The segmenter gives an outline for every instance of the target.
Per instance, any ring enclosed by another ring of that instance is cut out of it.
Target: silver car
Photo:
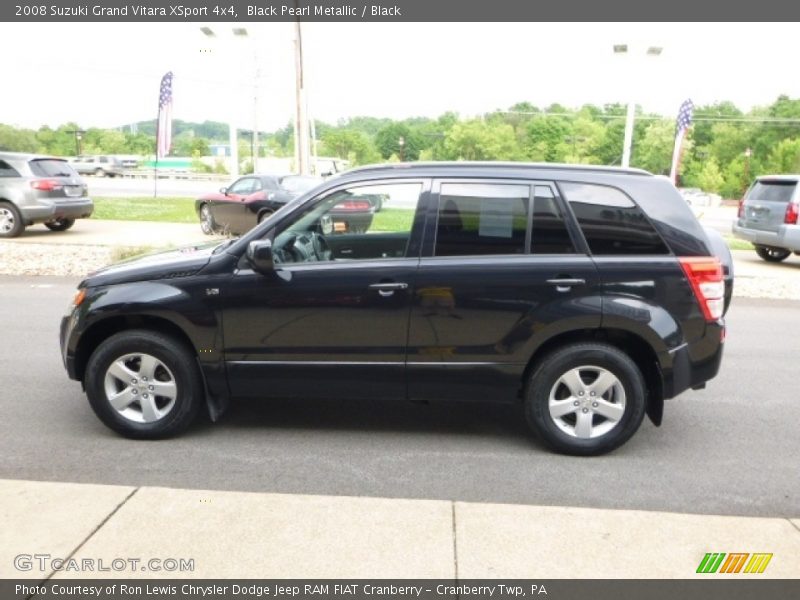
[[[20,235],[26,227],[40,222],[53,231],[65,231],[74,225],[76,219],[90,217],[94,209],[93,201],[88,197],[88,187],[65,159],[21,153],[0,152],[0,238],[12,238]]]
[[[111,177],[122,176],[125,168],[122,161],[113,156],[80,156],[70,161],[72,166],[80,175],[93,175],[99,177]]]
[[[733,232],[736,237],[752,242],[758,255],[763,259],[770,262],[779,262],[784,260],[793,252],[800,253],[800,188],[800,175],[768,175],[757,178],[740,203],[738,217],[733,226]]]

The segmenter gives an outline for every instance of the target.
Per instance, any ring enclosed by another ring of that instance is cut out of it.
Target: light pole
[[[745,181],[744,185],[743,194],[745,193],[750,183],[750,164],[752,153],[751,147],[747,147],[744,153],[745,158],[744,171],[744,179]]]
[[[405,140],[403,136],[400,136],[398,141],[399,149],[399,156],[400,162],[404,162],[404,158],[405,158],[404,152]]]
[[[230,168],[230,174],[233,178],[237,178],[239,174],[238,139],[236,121],[235,115],[232,115],[229,121]],[[254,92],[252,148],[254,153],[257,153],[257,121],[256,117],[258,102],[258,75],[260,75],[256,53],[254,48],[254,57],[256,77],[254,79]],[[247,29],[242,27],[233,27],[232,32],[233,36],[241,39],[249,37]],[[216,39],[217,36],[214,30],[206,26],[199,29],[208,39]],[[254,173],[256,169],[256,156],[252,156]],[[232,63],[237,61],[231,60]]]
[[[622,167],[626,168],[630,166],[630,161],[632,145],[635,114],[635,102],[633,96],[633,84],[628,91],[628,101],[625,126],[622,161]],[[618,55],[625,55],[629,54],[629,49],[627,44],[614,44],[613,49],[614,53]],[[663,49],[662,47],[652,46],[647,49],[646,54],[648,56],[656,57],[660,55]]]

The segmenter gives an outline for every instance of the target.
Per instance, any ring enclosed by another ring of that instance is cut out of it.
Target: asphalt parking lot
[[[4,314],[0,359],[0,410],[4,416],[0,425],[0,478],[230,490],[432,499],[674,511],[689,513],[782,517],[796,516],[800,497],[797,424],[800,420],[800,403],[796,400],[797,360],[800,350],[800,302],[737,298],[729,314],[729,332],[722,372],[704,391],[687,393],[667,404],[664,425],[659,429],[647,422],[628,444],[609,456],[587,459],[558,456],[545,451],[527,432],[519,408],[513,406],[392,404],[378,401],[239,403],[219,424],[200,423],[179,439],[156,442],[130,442],[106,430],[92,414],[78,383],[68,380],[61,364],[57,340],[57,326],[77,279],[0,276],[0,314]]]

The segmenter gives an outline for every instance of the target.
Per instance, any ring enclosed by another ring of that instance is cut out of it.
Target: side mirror
[[[228,188],[226,187],[221,187],[219,190],[220,193],[227,196],[228,194]]]
[[[272,250],[272,242],[269,240],[256,240],[250,242],[247,248],[246,255],[246,259],[253,269],[255,271],[262,274],[266,274],[274,271],[274,262]]]

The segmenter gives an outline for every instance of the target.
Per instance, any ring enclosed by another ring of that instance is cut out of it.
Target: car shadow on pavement
[[[219,427],[229,429],[283,429],[287,430],[306,429],[311,433],[315,431],[333,431],[417,433],[439,435],[474,435],[489,438],[515,439],[524,444],[538,443],[528,428],[521,405],[509,403],[475,403],[439,402],[430,404],[401,401],[375,400],[272,400],[240,399],[234,401],[219,423],[197,425],[194,430]]]

